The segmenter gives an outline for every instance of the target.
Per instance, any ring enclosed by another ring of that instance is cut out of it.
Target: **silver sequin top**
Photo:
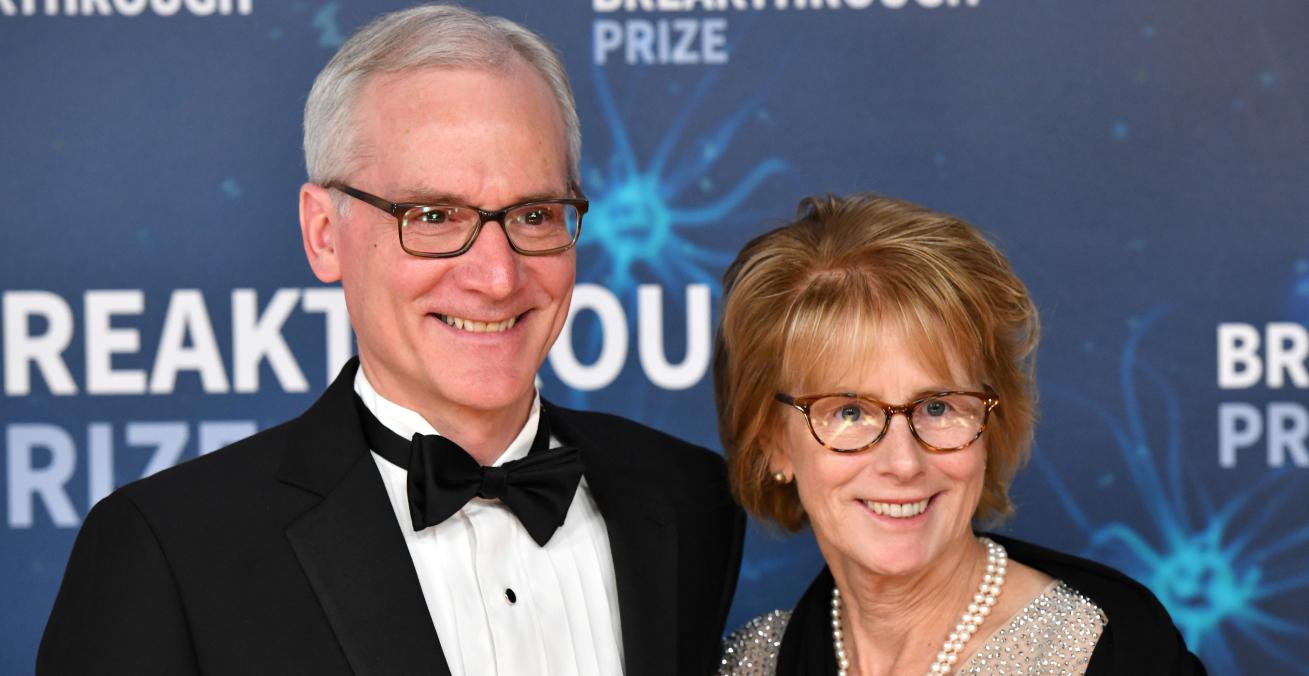
[[[1094,648],[1108,620],[1102,610],[1090,600],[1056,579],[1003,626],[996,630],[973,656],[955,673],[962,675],[1013,675],[1084,674]],[[724,640],[719,676],[774,676],[782,639],[791,612],[778,610],[755,618]]]

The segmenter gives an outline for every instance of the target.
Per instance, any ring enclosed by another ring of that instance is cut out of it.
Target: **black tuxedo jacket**
[[[38,674],[449,674],[447,666],[399,526],[363,436],[353,401],[354,359],[302,417],[120,489],[94,506],[79,533],[37,655]],[[553,435],[581,449],[588,484],[606,523],[615,568],[626,670],[631,675],[705,674],[712,670],[736,583],[744,526],[743,515],[730,499],[720,456],[619,417],[545,406]]]

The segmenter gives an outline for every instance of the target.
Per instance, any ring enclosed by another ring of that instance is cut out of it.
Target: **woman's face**
[[[982,492],[986,455],[985,439],[979,439],[963,450],[944,453],[929,453],[912,436],[906,416],[895,415],[884,437],[872,447],[857,453],[836,453],[821,446],[810,433],[803,414],[794,409],[785,413],[780,443],[773,451],[772,469],[794,477],[800,497],[824,557],[833,568],[853,564],[874,574],[892,576],[913,574],[931,566],[949,548],[971,537],[971,519]],[[860,366],[810,392],[789,392],[794,396],[835,392],[855,392],[892,404],[903,404],[934,392],[952,390],[981,391],[983,383],[970,381],[953,362],[950,376],[935,376],[898,333],[879,328],[872,336],[877,351]],[[902,513],[913,513],[925,500],[926,508],[910,517]]]

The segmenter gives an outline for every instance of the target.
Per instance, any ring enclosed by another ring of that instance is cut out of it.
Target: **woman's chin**
[[[865,538],[852,547],[853,541],[847,540],[841,547],[822,548],[830,568],[847,570],[858,574],[894,578],[914,575],[928,569],[933,562],[931,548],[921,541],[896,541],[900,538]]]
[[[874,534],[865,534],[862,538],[844,540],[844,546],[831,549],[856,568],[868,573],[890,577],[901,577],[919,574],[937,564],[948,544],[926,523],[921,528],[909,530],[895,530]]]

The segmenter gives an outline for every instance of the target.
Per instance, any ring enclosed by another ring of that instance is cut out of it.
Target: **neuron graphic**
[[[1043,387],[1049,398],[1066,400],[1091,413],[1112,435],[1143,508],[1138,512],[1145,520],[1141,527],[1120,522],[1098,523],[1077,504],[1074,494],[1047,462],[1033,462],[1051,484],[1068,514],[1087,536],[1086,556],[1115,566],[1148,586],[1168,609],[1190,648],[1201,655],[1212,673],[1239,674],[1235,637],[1239,635],[1295,673],[1309,673],[1303,657],[1283,647],[1287,640],[1301,646],[1309,634],[1309,622],[1285,617],[1269,607],[1282,597],[1309,589],[1309,574],[1303,570],[1309,527],[1301,524],[1286,534],[1269,533],[1294,493],[1286,471],[1268,471],[1261,481],[1224,504],[1215,504],[1205,487],[1183,471],[1182,422],[1179,398],[1159,372],[1137,357],[1141,341],[1164,312],[1156,311],[1132,326],[1121,358],[1119,375],[1124,414],[1119,416],[1068,388]],[[1146,423],[1162,423],[1163,430],[1147,430]],[[1163,449],[1152,447],[1151,439],[1162,439]],[[1155,457],[1162,457],[1163,468],[1157,467]]]
[[[761,104],[768,87],[762,87],[703,136],[688,138],[687,127],[712,91],[723,67],[709,67],[688,94],[680,92],[676,84],[666,83],[667,95],[679,97],[683,103],[664,129],[644,162],[629,129],[629,121],[650,90],[640,87],[646,69],[637,69],[627,80],[628,89],[624,103],[617,101],[602,68],[596,66],[592,79],[610,145],[607,161],[582,163],[583,181],[590,205],[579,247],[578,281],[602,284],[630,308],[639,282],[653,282],[678,293],[688,284],[707,284],[714,299],[721,293],[718,278],[735,255],[735,246],[714,245],[714,238],[762,222],[768,211],[749,208],[749,202],[768,178],[786,171],[787,163],[772,156],[751,163],[729,187],[717,187],[710,176],[749,120],[767,118]],[[651,421],[651,387],[636,387],[623,402],[625,413]],[[576,334],[574,340],[583,354],[597,352],[604,335],[597,329]],[[573,406],[588,405],[586,394],[573,390],[567,396]]]
[[[642,163],[627,126],[628,116],[615,99],[602,67],[593,68],[593,83],[612,147],[607,163],[584,165],[583,174],[591,205],[585,233],[578,246],[582,249],[600,249],[595,255],[580,255],[579,279],[601,283],[619,296],[636,288],[635,268],[668,286],[690,283],[707,283],[717,295],[717,277],[730,262],[735,251],[716,251],[696,242],[693,232],[708,228],[722,229],[761,221],[763,213],[742,208],[768,177],[786,170],[786,162],[773,156],[759,161],[729,188],[716,188],[708,176],[749,119],[760,114],[763,87],[754,99],[745,102],[705,136],[684,142],[685,129],[710,92],[723,68],[708,68],[659,139],[648,162]],[[641,89],[633,86],[625,110],[641,103]]]

